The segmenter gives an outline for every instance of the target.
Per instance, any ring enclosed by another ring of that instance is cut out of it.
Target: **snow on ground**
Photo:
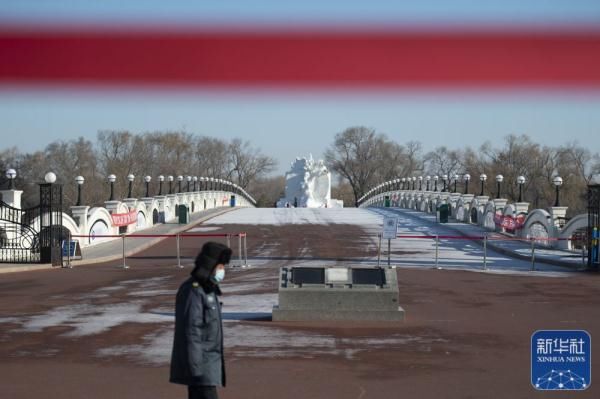
[[[218,216],[204,223],[206,225],[240,224],[261,225],[287,225],[306,224],[327,225],[331,224],[374,225],[381,225],[382,221],[381,217],[366,210],[355,208],[241,208],[241,209]]]
[[[392,264],[401,267],[407,266],[438,267],[450,269],[472,270],[493,273],[501,271],[505,273],[515,272],[514,275],[530,275],[556,277],[572,275],[567,268],[536,262],[536,272],[531,272],[531,262],[512,258],[489,249],[487,251],[487,271],[483,271],[484,261],[484,254],[483,247],[472,241],[459,238],[440,239],[438,249],[438,260],[436,264],[436,257],[435,238],[400,238],[391,241],[391,249],[392,253],[400,251],[405,252],[401,255],[392,255]],[[421,218],[419,212],[399,209],[370,208],[370,212],[381,217],[386,216],[398,217],[398,234],[408,236],[461,236],[456,231],[444,225],[430,222]],[[382,246],[382,258],[387,265],[387,241]],[[373,234],[378,234],[373,225],[369,226]]]
[[[186,233],[201,233],[215,231],[222,229],[219,227],[197,227],[186,231]]]

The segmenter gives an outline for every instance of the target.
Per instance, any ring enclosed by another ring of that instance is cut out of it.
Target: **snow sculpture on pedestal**
[[[323,207],[342,206],[339,201],[331,200],[331,177],[330,173],[322,160],[314,161],[311,154],[308,158],[297,158],[291,165],[291,170],[286,173],[286,178],[285,197],[281,198],[277,205],[279,207],[303,207],[316,208]]]

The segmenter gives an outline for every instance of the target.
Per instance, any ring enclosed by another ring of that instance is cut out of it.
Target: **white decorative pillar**
[[[516,204],[515,202],[516,214],[527,213],[528,213],[529,203],[527,202],[517,202]]]
[[[463,194],[462,197],[464,211],[463,216],[463,220],[460,221],[464,222],[468,222],[470,219],[470,214],[472,202],[474,198],[474,194]]]
[[[560,207],[550,207],[550,215],[551,213],[553,226],[558,229],[562,228],[561,224],[560,223],[560,218],[564,221],[568,207],[562,207],[558,206]]]
[[[105,207],[108,211],[110,214],[117,213],[119,205],[121,204],[121,201],[115,200],[111,201],[105,201]]]
[[[10,190],[0,190],[0,194],[2,195],[2,201],[14,208],[21,209],[21,197],[23,192],[24,191],[20,190],[8,189]]]
[[[508,200],[503,198],[499,198],[493,200],[496,214],[497,213],[504,213],[504,209],[508,201],[506,201]]]
[[[78,225],[80,234],[83,235],[89,235],[88,217],[88,213],[90,208],[89,206],[71,206],[71,213],[73,218]],[[85,239],[77,238],[81,246],[89,244],[89,239]]]

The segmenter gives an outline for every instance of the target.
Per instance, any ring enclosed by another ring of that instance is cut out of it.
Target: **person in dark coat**
[[[170,372],[170,382],[179,384],[188,385],[189,399],[210,398],[218,398],[216,387],[226,385],[226,380],[223,350],[223,332],[220,303],[218,298],[221,294],[219,283],[224,279],[225,265],[229,263],[233,251],[225,245],[213,242],[207,242],[202,248],[195,261],[195,268],[191,271],[191,276],[180,287],[177,293],[175,311],[175,330]]]

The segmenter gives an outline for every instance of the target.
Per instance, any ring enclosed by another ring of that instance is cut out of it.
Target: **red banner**
[[[137,221],[137,210],[132,210],[132,211],[122,214],[113,214],[111,215],[112,219],[112,222],[113,226],[124,226],[136,223]]]
[[[521,214],[514,217],[509,215],[505,216],[499,214],[495,214],[494,221],[496,225],[501,227],[507,230],[514,230],[523,228],[525,222],[526,216],[525,214]]]

